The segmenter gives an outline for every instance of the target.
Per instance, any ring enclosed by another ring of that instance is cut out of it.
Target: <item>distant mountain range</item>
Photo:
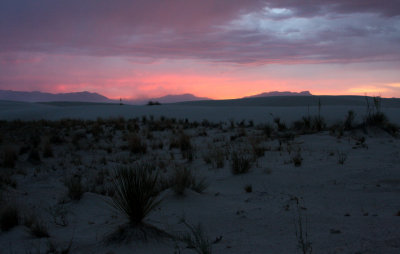
[[[212,100],[212,99],[204,97],[198,97],[192,94],[188,94],[172,95],[168,95],[156,98],[144,99],[130,100],[126,101],[127,103],[136,104],[145,104],[150,101],[162,103],[169,103],[184,102],[193,101],[208,100]]]
[[[31,102],[49,102],[62,101],[85,102],[113,102],[108,98],[97,93],[93,93],[85,91],[84,92],[62,93],[54,94],[35,91],[33,92],[28,92],[5,90],[0,90],[0,100],[18,101]]]
[[[58,102],[62,101],[81,102],[108,103],[119,103],[119,100],[113,100],[106,97],[97,93],[93,93],[85,91],[83,92],[63,93],[59,93],[55,94],[36,91],[32,92],[28,92],[7,90],[0,90],[0,100],[16,101],[31,102]],[[128,104],[134,104],[141,105],[146,104],[150,101],[156,101],[162,103],[172,103],[188,101],[209,100],[211,98],[199,97],[195,96],[191,94],[182,94],[180,95],[168,95],[156,98],[141,99],[131,100],[124,100],[121,102]]]
[[[0,90],[0,100],[32,102],[58,102],[62,101],[79,102],[108,103],[119,103],[119,100],[112,100],[100,94],[84,91],[85,92],[59,93],[55,94],[36,91],[32,92],[28,92],[7,90]],[[168,95],[156,98],[126,100],[121,101],[126,104],[133,104],[140,105],[147,104],[149,101],[158,102],[162,104],[166,103],[189,102],[193,101],[212,100],[212,99],[205,97],[198,97],[192,94],[185,93],[187,94],[172,95]],[[313,95],[309,91],[295,92],[283,91],[285,92],[273,91],[242,98],[272,97],[277,96],[309,96]]]
[[[266,92],[259,94],[251,96],[243,97],[244,98],[251,98],[264,97],[281,96],[312,96],[312,95],[309,91],[295,92],[285,91],[281,92],[277,91],[273,91],[269,92]]]

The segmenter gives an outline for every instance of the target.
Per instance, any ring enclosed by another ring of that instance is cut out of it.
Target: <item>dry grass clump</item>
[[[39,238],[46,238],[50,237],[49,232],[48,234],[48,229],[46,224],[34,214],[30,214],[30,215],[25,217],[24,220],[24,225],[28,228],[28,232],[34,237]]]
[[[5,147],[2,154],[3,164],[2,162],[3,167],[10,168],[14,168],[17,160],[18,160],[18,157],[16,151],[11,147]]]
[[[196,225],[192,225],[188,223],[183,219],[181,221],[189,231],[188,232],[183,234],[179,237],[178,236],[179,239],[187,244],[187,248],[193,249],[196,253],[201,254],[211,254],[212,252],[212,242],[211,242],[203,229],[202,225],[200,223]]]
[[[202,193],[208,186],[205,180],[205,178],[197,179],[190,170],[184,167],[177,167],[174,171],[174,173],[171,178],[170,182],[174,191],[175,195],[183,195],[185,194],[185,190],[190,188],[191,189],[199,193]]]
[[[244,151],[234,151],[232,152],[231,161],[231,169],[232,173],[236,175],[239,174],[243,174],[249,172],[253,162],[251,156],[249,156],[249,154]]]
[[[65,180],[64,184],[67,188],[68,190],[67,194],[70,199],[78,201],[79,200],[80,200],[84,192],[85,192],[84,189],[80,175],[75,175]]]
[[[223,149],[216,147],[210,147],[206,150],[208,151],[204,154],[203,155],[203,159],[207,164],[211,164],[213,168],[223,168],[225,164],[225,153]]]
[[[158,174],[153,173],[150,165],[141,163],[143,164],[137,164],[132,167],[121,167],[116,170],[113,177],[112,186],[114,193],[111,204],[114,208],[124,214],[128,218],[130,225],[134,226],[142,223],[144,218],[162,202],[158,197],[159,193],[158,184]]]
[[[45,158],[54,157],[54,155],[52,147],[50,142],[46,142],[43,147],[43,157]]]
[[[135,154],[145,154],[147,151],[147,145],[145,141],[143,141],[141,137],[137,134],[131,134],[128,138],[128,147],[131,152]]]
[[[342,151],[338,151],[337,154],[337,160],[339,164],[343,165],[347,159],[347,154]]]
[[[293,163],[296,167],[300,167],[302,163],[303,159],[300,152],[298,152],[292,157],[292,161]]]
[[[2,231],[8,231],[19,224],[19,211],[16,205],[15,204],[5,203],[1,203],[0,214],[0,227]]]
[[[244,189],[247,193],[251,193],[253,190],[252,185],[250,184],[246,184],[248,185],[245,185]]]

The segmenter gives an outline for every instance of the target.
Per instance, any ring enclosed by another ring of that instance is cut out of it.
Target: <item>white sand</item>
[[[183,215],[189,223],[201,223],[211,241],[222,235],[222,240],[212,246],[214,253],[299,253],[295,231],[296,206],[293,197],[302,197],[303,214],[308,220],[308,233],[314,253],[400,253],[400,216],[395,216],[400,210],[400,140],[376,129],[366,134],[361,131],[348,132],[341,139],[331,135],[326,131],[310,135],[302,135],[282,145],[279,152],[279,141],[263,138],[261,132],[250,128],[246,129],[246,136],[230,142],[230,137],[238,133],[239,129],[223,131],[218,129],[204,129],[209,136],[197,135],[203,128],[184,130],[190,136],[195,149],[195,160],[190,163],[183,160],[180,150],[168,150],[170,138],[176,136],[171,131],[153,132],[153,140],[148,140],[149,150],[146,155],[137,157],[119,149],[124,142],[120,130],[114,134],[112,144],[102,139],[99,144],[94,142],[90,134],[82,141],[82,147],[89,149],[76,150],[71,144],[53,145],[55,158],[46,158],[39,167],[26,162],[26,154],[19,157],[15,171],[23,171],[24,175],[16,172],[13,177],[17,182],[17,189],[7,188],[6,197],[16,201],[24,213],[35,211],[48,226],[50,239],[37,239],[31,236],[24,225],[20,225],[7,232],[0,232],[0,253],[46,253],[49,240],[61,248],[72,241],[72,253],[174,253],[175,242],[168,240],[105,245],[102,241],[107,234],[114,231],[126,220],[107,205],[108,197],[87,191],[79,201],[69,201],[65,194],[67,189],[63,184],[66,175],[80,173],[88,186],[93,183],[93,177],[102,169],[112,170],[119,165],[139,159],[162,161],[167,164],[166,170],[170,173],[173,163],[183,164],[200,176],[206,176],[209,187],[201,194],[188,190],[186,196],[178,197],[169,189],[160,194],[164,198],[159,208],[152,213],[145,221],[171,233],[177,233],[185,229],[179,221]],[[0,119],[47,119],[76,118],[91,119],[123,116],[127,118],[147,115],[186,118],[200,121],[206,118],[214,122],[246,119],[261,123],[272,120],[276,115],[288,123],[308,114],[308,107],[230,107],[186,106],[180,105],[144,106],[94,105],[56,106],[40,104],[0,102]],[[261,145],[268,149],[264,156],[256,160],[249,173],[238,175],[231,174],[230,160],[226,160],[223,168],[215,169],[204,162],[203,157],[210,147],[219,147],[248,145],[251,138],[262,138]],[[323,106],[321,114],[330,123],[342,120],[349,109],[355,110],[360,120],[365,113],[365,106]],[[64,227],[55,224],[48,208],[63,206],[67,212],[68,225]],[[400,108],[383,108],[392,122],[400,124]],[[295,167],[291,160],[298,150],[303,158],[301,167]],[[164,143],[164,149],[152,151],[150,145],[157,140]],[[181,253],[196,253],[179,242]],[[337,162],[340,152],[348,157],[342,166]],[[357,137],[366,137],[365,146],[357,145]],[[246,193],[243,187],[250,183],[253,189],[252,193]],[[102,147],[113,147],[113,153],[108,154]],[[100,163],[103,156],[107,159],[107,166]],[[312,115],[318,111],[316,106],[309,110]],[[65,204],[59,205],[64,198]]]

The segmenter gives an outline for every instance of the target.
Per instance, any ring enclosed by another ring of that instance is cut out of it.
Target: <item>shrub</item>
[[[49,143],[51,142],[46,142],[43,148],[43,157],[46,158],[52,157],[54,156],[51,144]]]
[[[172,187],[176,195],[184,195],[186,188],[190,188],[192,184],[193,178],[193,176],[190,170],[186,168],[182,167],[179,167],[174,170],[174,173],[172,177]]]
[[[177,167],[174,171],[174,173],[170,181],[172,188],[177,195],[183,195],[185,194],[185,190],[189,188],[196,192],[201,193],[208,187],[208,185],[205,178],[201,178],[199,179],[194,175],[192,173],[189,169],[182,167]]]
[[[12,205],[8,204],[1,208],[0,213],[0,227],[2,231],[8,231],[19,224],[19,212],[18,208],[14,205]]]
[[[179,147],[181,151],[185,151],[192,150],[192,148],[193,148],[190,140],[190,136],[186,135],[185,133],[181,133],[181,134],[179,138]]]
[[[154,106],[161,105],[161,103],[157,101],[150,101],[146,104],[149,106]]]
[[[347,159],[347,154],[341,151],[338,151],[337,154],[338,163],[342,165],[344,164]]]
[[[28,161],[31,163],[36,165],[41,163],[41,159],[38,151],[37,148],[32,148],[28,156]]]
[[[354,123],[355,115],[354,111],[350,110],[349,110],[346,116],[346,118],[344,122],[344,130],[350,130],[354,128]]]
[[[224,166],[225,158],[225,154],[223,150],[219,148],[211,148],[206,151],[209,151],[205,154],[203,156],[204,161],[208,164],[211,164],[213,168],[223,168]]]
[[[188,245],[188,248],[194,249],[196,253],[201,254],[211,254],[212,252],[212,244],[205,233],[200,223],[196,226],[197,225],[192,225],[188,224],[183,218],[182,222],[189,230],[189,232],[184,234],[179,238]]]
[[[277,125],[278,132],[279,131],[283,131],[287,129],[286,124],[283,122],[280,121],[282,120],[278,117],[277,117],[273,119],[275,124]]]
[[[244,188],[247,193],[251,193],[252,191],[252,185],[251,184],[247,184]]]
[[[312,130],[315,131],[321,131],[325,129],[326,127],[326,123],[324,119],[324,118],[319,115],[312,118],[311,126],[312,124]]]
[[[124,167],[118,168],[115,172],[112,183],[112,187],[114,192],[114,195],[111,203],[113,207],[122,213],[128,218],[131,225],[136,225],[141,224],[144,218],[160,204],[161,200],[157,198],[159,193],[158,188],[158,174],[153,174],[148,164],[138,164],[133,167]]]
[[[250,169],[252,165],[252,161],[250,157],[251,156],[246,155],[245,152],[241,151],[243,152],[234,151],[232,154],[231,159],[232,173],[236,175],[236,174],[240,174],[247,173]]]
[[[82,184],[81,177],[82,176],[76,175],[67,179],[64,184],[68,189],[68,197],[72,199],[73,200],[80,200],[84,192],[84,188]]]
[[[143,142],[140,136],[136,134],[133,134],[128,137],[128,147],[131,152],[135,154],[145,154],[147,151],[147,145],[144,140]]]
[[[303,159],[299,151],[297,154],[296,152],[296,155],[292,157],[292,161],[296,167],[297,167],[301,166]]]
[[[5,147],[3,151],[3,166],[9,168],[14,168],[17,160],[18,158],[17,154],[14,149],[10,147]]]
[[[25,219],[25,226],[27,226],[31,235],[37,238],[46,238],[50,237],[47,226],[45,223],[37,218],[36,215],[32,215],[26,218]]]

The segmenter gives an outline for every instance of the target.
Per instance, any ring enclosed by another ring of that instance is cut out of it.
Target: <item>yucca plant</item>
[[[133,167],[121,167],[116,170],[113,178],[112,185],[114,191],[114,195],[111,203],[114,208],[126,215],[129,220],[129,223],[134,226],[142,223],[144,218],[162,202],[158,197],[159,192],[158,189],[158,174],[153,173],[147,164],[138,164]]]

